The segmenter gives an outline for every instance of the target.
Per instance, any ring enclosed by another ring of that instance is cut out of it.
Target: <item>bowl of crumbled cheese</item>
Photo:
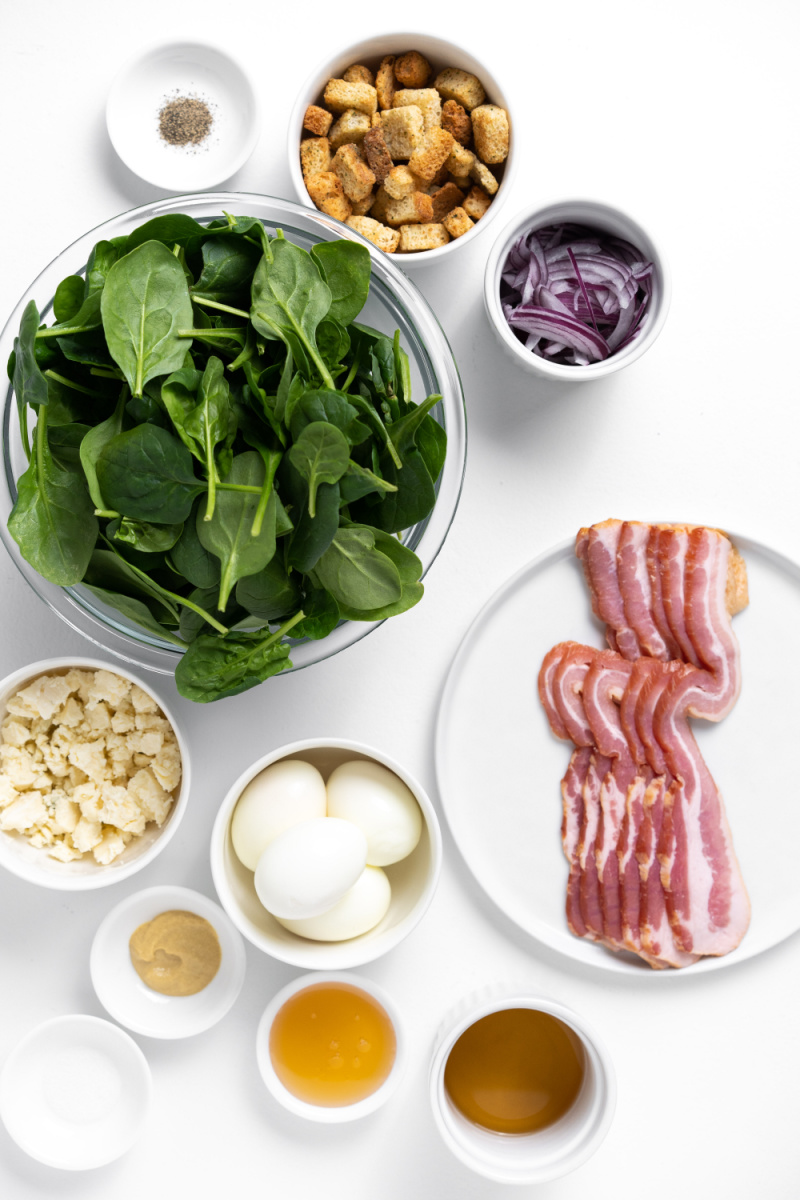
[[[33,883],[61,890],[89,890],[120,881],[142,869],[167,846],[183,817],[191,782],[186,742],[167,708],[138,677],[96,659],[48,659],[24,667],[0,682],[0,866]]]

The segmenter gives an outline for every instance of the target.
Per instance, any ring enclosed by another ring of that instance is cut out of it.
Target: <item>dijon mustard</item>
[[[205,988],[217,974],[221,960],[221,949],[218,936],[213,926],[201,916],[185,910],[170,910],[139,926],[132,935],[129,942],[131,960],[135,970],[146,985],[155,991],[168,996],[187,996],[196,994]]]

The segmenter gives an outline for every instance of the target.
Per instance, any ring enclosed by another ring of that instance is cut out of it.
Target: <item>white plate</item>
[[[90,973],[97,996],[110,1015],[134,1032],[155,1038],[172,1039],[194,1036],[210,1028],[225,1016],[239,996],[245,977],[246,957],[243,939],[227,915],[218,905],[201,893],[179,886],[163,885],[149,888],[128,897],[109,912],[97,930],[90,955]],[[168,996],[151,989],[140,977],[131,963],[129,939],[137,928],[162,913],[175,910],[193,912],[215,927],[223,956],[217,973],[205,988],[191,996]]]
[[[150,1070],[144,1055],[130,1036],[114,1024],[93,1016],[78,1014],[54,1018],[33,1029],[6,1059],[0,1079],[0,1116],[10,1135],[27,1154],[45,1164],[67,1170],[86,1170],[104,1165],[123,1155],[139,1137],[146,1118],[152,1091]]]
[[[797,730],[800,725],[800,693],[795,685],[794,666],[800,659],[800,567],[757,542],[731,534],[747,563],[751,605],[733,620],[742,653],[743,690],[734,711],[721,723],[694,722],[698,744],[724,797],[736,849],[752,905],[752,923],[740,946],[727,957],[705,958],[683,971],[653,971],[630,954],[613,952],[570,934],[564,913],[567,867],[560,843],[560,785],[572,748],[553,736],[538,699],[537,677],[544,655],[557,641],[572,640],[603,647],[603,630],[591,614],[588,592],[571,543],[555,548],[527,565],[503,586],[477,616],[456,655],[445,686],[438,720],[436,753],[439,794],[456,843],[477,881],[507,916],[541,942],[578,962],[622,974],[660,978],[730,967],[775,945],[800,928],[800,875],[779,867],[779,847],[800,843],[800,804],[791,783]]]
[[[138,53],[124,65],[113,84],[107,101],[106,116],[109,137],[119,157],[136,174],[149,183],[176,192],[204,191],[231,177],[250,157],[258,140],[260,123],[255,89],[243,68],[231,55],[212,45],[195,41],[163,44]],[[207,103],[214,122],[206,139],[197,145],[177,146],[169,144],[159,135],[159,115],[166,102],[181,96],[197,97]]]

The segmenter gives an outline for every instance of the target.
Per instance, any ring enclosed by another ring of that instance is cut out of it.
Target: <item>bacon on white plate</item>
[[[610,520],[579,532],[576,542],[576,554],[582,563],[590,594],[593,612],[606,626],[606,634],[609,647],[631,661],[637,658],[641,652],[634,630],[628,625],[617,570],[617,552],[623,522],[616,520]]]
[[[666,661],[673,657],[672,642],[668,643],[657,624],[653,588],[648,567],[648,546],[652,526],[639,522],[622,522],[617,551],[617,568],[618,580],[626,621],[635,634],[643,655]]]

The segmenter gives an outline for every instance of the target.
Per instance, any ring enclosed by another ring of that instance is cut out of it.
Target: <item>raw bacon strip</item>
[[[654,729],[677,786],[672,791],[659,851],[661,876],[676,942],[686,950],[699,954],[722,955],[737,947],[748,927],[750,915],[749,901],[736,857],[722,799],[694,739],[686,714],[700,673],[685,666],[661,696],[654,713]]]
[[[671,685],[677,674],[686,670],[685,665],[677,662],[662,663],[651,660],[640,660],[635,669],[645,677],[645,682],[639,690],[635,711],[635,720],[637,732],[645,748],[646,760],[656,775],[666,775],[669,769],[664,747],[654,727],[654,714],[662,695]]]
[[[696,675],[688,710],[693,715],[718,722],[729,713],[738,698],[741,684],[738,640],[733,631],[727,603],[729,564],[732,548],[728,539],[716,531],[704,528],[695,528],[690,533],[685,582],[685,618],[686,628],[698,658],[705,671]],[[683,691],[684,697],[689,698],[689,691]]]
[[[611,760],[595,751],[591,756],[583,792],[584,814],[579,838],[578,857],[580,868],[580,903],[582,916],[587,929],[599,940],[605,940],[605,935],[600,882],[597,871],[595,850],[600,807],[600,792],[603,782],[611,767]]]
[[[576,554],[582,562],[594,613],[606,626],[607,645],[627,659],[633,660],[640,656],[640,648],[635,634],[627,622],[617,574],[617,551],[622,525],[620,521],[610,520],[585,530],[581,530],[576,541]]]
[[[580,894],[580,866],[578,856],[578,844],[584,816],[583,791],[592,755],[591,747],[581,747],[574,750],[570,763],[561,785],[563,806],[562,827],[562,844],[569,867],[566,906],[567,919],[570,930],[578,937],[594,937],[588,931],[581,911]]]
[[[667,617],[662,592],[661,571],[658,556],[658,546],[660,535],[659,526],[650,526],[646,552],[647,568],[649,578],[653,621],[666,648],[666,660],[681,659],[680,649],[674,639]]]
[[[669,527],[660,527],[658,538],[658,560],[661,577],[661,593],[668,623],[679,651],[675,657],[696,666],[700,665],[694,646],[686,628],[684,595],[686,564],[689,548],[689,534],[685,528]]]
[[[642,653],[652,658],[668,661],[672,656],[656,624],[653,612],[653,600],[647,560],[647,547],[651,526],[638,522],[623,522],[621,529],[617,552],[617,570],[625,617],[635,634]]]
[[[687,953],[676,944],[667,909],[665,893],[661,882],[661,867],[657,854],[661,839],[667,786],[664,777],[657,777],[648,786],[644,795],[643,810],[635,851],[640,873],[640,911],[639,928],[642,946],[645,951],[674,967],[684,967],[697,961],[697,955]]]
[[[552,686],[553,701],[568,735],[577,746],[594,746],[594,738],[585,713],[582,696],[583,686],[586,674],[595,657],[599,653],[596,649],[576,643],[568,643],[562,655],[560,664],[554,672]]]
[[[570,736],[557,708],[553,694],[553,684],[555,673],[561,664],[563,656],[566,650],[572,643],[559,643],[550,650],[543,661],[538,678],[538,693],[553,733],[557,737],[563,740],[570,740]]]

